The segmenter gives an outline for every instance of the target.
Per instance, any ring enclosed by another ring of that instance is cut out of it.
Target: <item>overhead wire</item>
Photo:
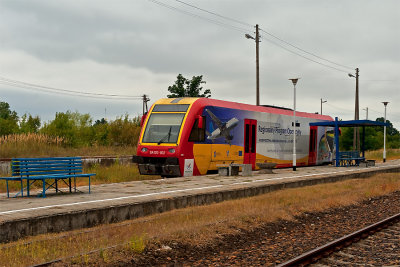
[[[142,99],[144,96],[121,95],[115,94],[91,93],[82,91],[78,91],[62,89],[53,87],[46,86],[15,80],[3,77],[0,76],[0,84],[21,88],[25,89],[38,91],[65,95],[76,96],[95,98],[106,99],[126,99],[124,100]]]
[[[337,109],[351,113],[354,111],[347,109],[340,107],[338,107],[327,102],[324,104],[327,105],[333,108]]]
[[[48,91],[43,89],[37,88],[33,88],[21,85],[8,83],[2,82],[0,82],[0,84],[5,85],[21,88],[26,90],[37,91],[45,93],[47,93],[59,95],[76,96],[89,98],[94,99],[103,99],[126,100],[138,100],[141,98],[135,98],[117,97],[113,97],[97,96],[85,95],[73,94],[64,92]]]
[[[399,112],[394,112],[392,111],[387,114],[391,117],[393,117],[394,114],[394,117],[398,118],[398,114],[400,114]],[[374,111],[372,112],[379,114],[383,116],[384,115],[384,111],[377,111],[373,109],[372,110],[369,106],[368,110],[370,111]]]
[[[224,19],[227,20],[241,24],[245,26],[248,26],[253,27],[255,26],[248,23],[222,15],[219,14],[196,6],[191,4],[189,4],[183,1],[179,0],[175,0],[175,1],[180,3],[191,7],[202,11],[210,14]]]
[[[313,62],[322,66],[330,68],[337,71],[342,72],[347,74],[349,72],[342,69],[337,68],[318,61],[310,58],[294,51],[277,43],[276,42],[266,38],[264,38],[264,39],[273,44],[285,50],[298,56]]]
[[[75,95],[100,98],[110,98],[141,99],[142,96],[119,95],[113,94],[90,93],[56,88],[18,81],[6,78],[0,76],[0,83],[16,87],[40,91],[71,95]],[[207,18],[178,8],[156,0],[147,0],[151,2],[169,9],[178,12],[200,19],[204,20],[217,25],[225,27],[242,32],[247,33],[249,30],[216,20]],[[348,73],[347,71],[331,66],[308,57],[296,52],[274,41],[267,38],[263,38],[267,41],[289,52],[315,63],[344,73]],[[177,2],[196,9],[221,18],[227,20],[244,25],[245,26],[253,27],[251,24],[218,14],[185,2],[180,0],[174,0]],[[346,68],[351,69],[351,68],[323,58],[317,55],[300,48],[268,32],[262,29],[261,31],[278,40],[292,47],[322,60],[324,60],[332,64]]]
[[[245,33],[249,32],[248,31],[248,29],[246,29],[232,25],[232,24],[225,23],[217,20],[206,18],[204,17],[185,10],[180,9],[176,7],[172,6],[156,0],[148,0],[148,1],[164,7],[177,12],[182,13],[189,16],[197,18],[203,20],[207,21],[214,24],[228,28]]]
[[[288,45],[301,51],[305,53],[313,56],[320,59],[328,62],[335,65],[351,70],[353,70],[356,68],[349,67],[345,65],[340,64],[330,60],[326,59],[315,54],[307,51],[286,41],[262,29],[259,30],[278,40]]]
[[[372,111],[379,114],[384,114],[384,112],[380,112],[370,108],[369,106],[368,110],[371,111]]]
[[[283,43],[296,49],[303,53],[307,54],[334,65],[339,66],[335,67],[303,55],[284,46],[283,45],[269,39],[265,38],[264,39],[273,44],[289,52],[315,63],[344,73],[348,73],[349,72],[339,68],[337,67],[348,69],[354,70],[354,68],[329,60],[308,51],[290,43],[279,37],[265,30],[261,29],[259,30]],[[191,16],[211,22],[215,24],[235,29],[247,33],[247,29],[240,28],[220,21],[214,20],[207,18],[201,16],[178,8],[161,2],[156,0],[147,0],[149,1],[168,8]],[[232,18],[207,10],[181,0],[174,0],[177,2],[190,7],[212,15],[226,20],[240,24],[245,26],[254,27],[254,26],[248,23]]]
[[[400,120],[398,116],[395,114],[399,114],[395,112],[391,113],[390,113],[387,119],[393,123],[394,121],[398,121]],[[326,103],[325,104],[332,107],[333,108],[337,109],[351,113],[353,112],[353,111],[340,107],[330,104]],[[381,118],[382,117],[383,117],[384,112],[380,112],[370,108],[368,108],[369,111],[373,111],[375,113],[379,114]]]

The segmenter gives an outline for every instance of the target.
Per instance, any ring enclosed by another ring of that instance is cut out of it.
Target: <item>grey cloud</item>
[[[7,27],[0,25],[0,49],[18,49],[43,61],[66,63],[86,59],[105,64],[147,69],[156,75],[163,75],[162,88],[149,88],[152,100],[165,96],[168,83],[172,83],[179,72],[188,77],[194,75],[204,75],[208,88],[212,89],[213,97],[241,102],[255,103],[255,42],[245,39],[242,32],[220,26],[167,9],[145,0],[127,1],[53,1],[49,0],[27,1],[9,0],[0,2],[1,15]],[[400,38],[397,23],[400,12],[400,2],[395,0],[387,1],[364,0],[346,1],[287,0],[273,1],[187,1],[203,8],[252,24],[258,23],[261,28],[286,40],[293,44],[326,58],[353,68],[359,67],[361,71],[360,106],[373,105],[380,109],[381,95],[397,95],[396,82],[389,82],[384,85],[368,82],[375,79],[398,80]],[[291,86],[287,79],[297,74],[303,78],[299,84],[298,107],[310,112],[319,111],[319,98],[325,98],[331,103],[352,111],[354,106],[354,80],[347,77],[348,68],[342,73],[319,65],[292,54],[268,42],[272,37],[261,31],[260,59],[261,93],[263,103],[287,106],[292,106]],[[161,0],[165,3],[196,12],[171,0]],[[226,23],[248,29],[249,34],[253,34],[254,28],[226,21]],[[353,113],[339,113],[350,119]],[[327,105],[327,111],[338,112]],[[202,16],[210,18],[208,14],[198,13]],[[163,80],[170,75],[170,81]]]

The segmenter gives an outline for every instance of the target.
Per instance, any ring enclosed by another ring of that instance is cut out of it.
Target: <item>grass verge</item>
[[[381,150],[368,151],[367,150],[365,155],[366,159],[369,159],[375,160],[378,162],[382,162],[383,160],[383,149],[379,149]],[[400,157],[400,149],[387,149],[386,159],[388,160],[399,159]]]
[[[241,229],[255,228],[263,224],[281,219],[292,220],[295,216],[305,212],[314,212],[336,207],[351,205],[376,196],[385,195],[400,189],[400,174],[380,174],[367,179],[358,179],[328,184],[324,184],[301,188],[282,190],[259,196],[204,206],[181,209],[115,224],[101,226],[85,230],[74,231],[58,234],[50,234],[27,238],[19,241],[0,245],[0,266],[11,266],[32,265],[56,259],[79,255],[73,258],[70,263],[78,264],[95,263],[99,265],[112,263],[115,255],[108,247],[117,247],[125,253],[141,253],[148,244],[167,244],[172,241],[201,246],[205,246],[220,235],[233,234]],[[89,251],[97,251],[89,256]]]
[[[137,164],[120,164],[117,162],[109,166],[103,166],[96,164],[90,167],[85,168],[84,173],[97,173],[93,181],[94,184],[119,183],[120,182],[138,181],[160,179],[160,176],[140,175]]]
[[[110,156],[133,155],[136,151],[136,146],[131,145],[121,146],[104,146],[98,145],[73,147],[68,145],[65,139],[60,137],[54,137],[42,134],[36,134],[33,133],[29,134],[14,134],[6,136],[0,136],[0,158],[32,157],[49,157],[72,156],[96,156],[100,155],[105,156]]]
[[[85,156],[115,156],[132,155],[136,154],[136,146],[90,146],[74,148],[72,147],[66,147],[49,144],[31,145],[18,144],[14,146],[12,145],[7,145],[7,147],[0,145],[0,158],[7,158],[30,157],[62,157]]]

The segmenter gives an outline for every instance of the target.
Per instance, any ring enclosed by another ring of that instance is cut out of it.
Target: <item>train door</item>
[[[309,154],[308,165],[314,165],[316,164],[317,156],[317,126],[311,126],[310,129],[309,148]]]
[[[243,163],[246,164],[252,164],[253,171],[255,169],[256,155],[256,139],[257,121],[255,120],[249,119],[245,119],[244,122],[244,154]]]

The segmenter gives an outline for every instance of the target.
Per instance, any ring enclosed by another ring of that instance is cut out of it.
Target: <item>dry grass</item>
[[[377,161],[378,162],[382,162],[383,160],[383,149],[379,149],[381,150],[367,151],[366,152],[366,156],[365,154],[366,159],[372,159]],[[399,159],[400,157],[400,149],[387,149],[386,154],[386,159],[388,160]]]
[[[64,145],[65,143],[65,139],[60,137],[53,137],[42,134],[34,133],[27,133],[25,134],[14,134],[3,136],[0,137],[0,145],[11,144],[19,144],[17,143],[30,144],[34,143],[41,144],[47,144]]]
[[[16,134],[0,137],[0,158],[25,157],[35,157],[80,156],[111,156],[132,155],[136,153],[136,146],[88,146],[76,148],[66,146],[65,139],[58,137],[53,137],[41,134],[29,133],[31,134]]]
[[[73,258],[73,263],[84,264],[93,259],[99,264],[111,261],[111,251],[104,248],[117,245],[121,249],[127,252],[141,252],[147,243],[158,242],[162,244],[174,240],[185,243],[202,246],[218,236],[235,232],[242,228],[251,228],[267,222],[271,222],[280,219],[293,219],[293,216],[306,212],[314,212],[344,205],[350,205],[367,199],[371,197],[388,194],[399,189],[400,185],[400,174],[381,174],[371,178],[359,180],[351,180],[329,184],[324,184],[301,188],[283,190],[255,197],[224,202],[206,206],[187,208],[150,216],[116,224],[100,226],[84,231],[75,231],[59,234],[50,234],[33,237],[7,244],[0,245],[0,265],[11,266],[29,265],[74,255],[84,255]],[[98,251],[89,257],[86,253],[94,250]]]
[[[53,150],[57,150],[63,147],[64,143],[64,138],[52,137],[41,134],[11,134],[13,135],[1,136],[0,139],[0,157],[4,158],[22,156],[29,155],[30,153],[41,154],[50,149]]]
[[[92,180],[94,184],[100,184],[115,183],[132,181],[160,179],[160,176],[140,175],[138,169],[137,164],[120,164],[117,162],[109,166],[94,165],[90,167],[84,169],[84,173],[96,173],[96,177]]]

